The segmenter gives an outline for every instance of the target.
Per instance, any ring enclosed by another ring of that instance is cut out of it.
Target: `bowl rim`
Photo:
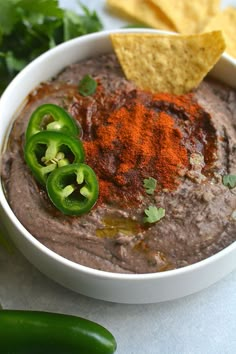
[[[137,281],[142,280],[155,280],[174,277],[178,275],[182,275],[193,272],[218,261],[232,252],[236,251],[236,241],[215,254],[200,261],[183,267],[165,271],[164,272],[146,273],[120,273],[104,271],[79,264],[64,257],[53,251],[47,247],[38,240],[27,230],[16,216],[10,206],[3,190],[1,175],[0,177],[0,204],[10,221],[19,232],[25,238],[36,248],[60,264],[76,271],[82,272],[86,275],[92,275],[98,278],[111,278],[114,280],[119,280],[128,281],[133,280]],[[138,33],[143,32],[152,33],[171,34],[175,35],[175,32],[166,31],[143,28],[116,29],[107,30],[90,34],[75,38],[60,44],[42,54],[30,63],[19,73],[18,73],[5,90],[0,101],[0,113],[5,100],[5,99],[14,89],[18,82],[20,82],[24,76],[36,66],[45,60],[53,54],[69,48],[80,43],[85,42],[92,38],[103,38],[107,37],[112,33],[122,32],[127,33]],[[236,67],[236,60],[225,52],[221,56]],[[5,132],[1,148],[2,152],[4,145],[4,140],[6,140],[7,131]],[[9,120],[7,130],[11,122]]]

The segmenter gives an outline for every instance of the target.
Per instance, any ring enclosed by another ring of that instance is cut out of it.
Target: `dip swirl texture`
[[[236,134],[235,129],[236,103],[236,92],[220,83],[206,79],[195,92],[183,96],[155,95],[137,90],[133,84],[125,80],[120,67],[114,55],[105,55],[69,66],[54,79],[39,86],[30,96],[26,105],[14,123],[4,160],[4,170],[3,177],[8,200],[15,214],[26,228],[41,242],[49,248],[68,259],[90,267],[107,271],[127,273],[146,273],[163,271],[185,266],[202,260],[218,252],[236,240],[236,222],[233,216],[236,209],[236,190],[228,188],[222,184],[222,175],[236,172]],[[81,125],[83,133],[82,138],[86,155],[86,161],[95,171],[99,179],[100,195],[97,205],[86,215],[79,217],[68,217],[56,210],[48,199],[46,193],[36,182],[25,164],[23,157],[24,135],[28,121],[35,108],[44,103],[54,103],[66,109]],[[99,84],[95,95],[83,97],[78,93],[77,86],[82,77],[89,73]],[[143,224],[144,211],[151,204],[165,209],[165,217],[159,222],[151,225]],[[153,176],[157,181],[157,187],[154,195],[148,195],[143,186],[143,179]]]

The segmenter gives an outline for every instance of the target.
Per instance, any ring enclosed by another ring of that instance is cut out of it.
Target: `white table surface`
[[[27,261],[15,248],[11,255],[0,246],[0,303],[4,308],[38,310],[61,312],[81,316],[97,322],[105,326],[115,335],[118,345],[117,354],[236,354],[236,270],[214,285],[196,294],[177,300],[163,303],[142,305],[128,305],[109,303],[85,297],[60,286],[42,274]],[[103,21],[104,27],[108,29],[122,26],[123,22],[108,15],[104,9],[104,0],[85,0],[81,2],[92,9],[96,9]],[[77,9],[76,0],[60,0],[61,5],[68,8]],[[222,6],[230,4],[236,5],[236,1],[222,1]]]

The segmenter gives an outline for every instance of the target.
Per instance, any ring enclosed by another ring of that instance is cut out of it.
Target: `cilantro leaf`
[[[11,244],[3,235],[3,230],[1,228],[1,224],[0,226],[0,245],[4,247],[9,253],[13,253],[12,252],[13,249]]]
[[[26,62],[22,59],[17,59],[11,51],[9,53],[8,51],[5,55],[6,64],[9,71],[10,72],[12,70],[20,71],[26,64]]]
[[[150,206],[144,211],[146,215],[147,216],[143,218],[143,221],[146,223],[154,223],[162,219],[165,215],[165,209],[161,208],[157,208],[156,206]]]
[[[64,15],[63,21],[64,25],[64,41],[66,41],[79,35],[83,35],[84,33],[81,23],[81,21],[79,17],[75,13],[70,10],[65,10]]]
[[[96,12],[97,11],[91,11],[84,5],[79,2],[82,9],[84,13],[84,15],[80,17],[82,25],[86,32],[87,33],[91,33],[96,32],[102,29],[102,24]]]
[[[157,180],[151,177],[150,177],[146,179],[144,179],[143,184],[146,191],[146,193],[151,195],[154,194],[154,193],[156,189],[157,184]]]
[[[84,12],[84,15],[79,16],[74,12],[70,10],[64,10],[64,16],[63,20],[64,26],[64,41],[86,34],[99,31],[102,29],[102,25],[96,13],[97,12],[90,12],[85,6],[81,5],[82,8]]]
[[[2,33],[5,34],[10,34],[13,29],[15,24],[16,24],[20,17],[20,15],[17,10],[17,4],[18,4],[20,0],[14,0],[8,1],[4,0],[0,0],[0,9],[1,7],[0,16],[0,28]]]
[[[79,93],[83,96],[89,96],[95,93],[97,86],[97,82],[89,75],[85,75],[79,83],[78,87]]]
[[[60,8],[58,0],[39,0],[35,1],[25,0],[0,0],[0,43],[1,47],[0,51],[0,94],[17,73],[28,63],[47,50],[67,40],[89,33],[101,30],[103,26],[95,11],[89,10],[85,5],[80,5],[82,12],[81,14],[68,10]]]
[[[63,11],[62,9],[58,7],[58,0],[39,0],[35,1],[23,0],[17,0],[19,1],[18,6],[23,9],[24,9],[24,13],[28,16],[32,15],[34,13],[35,15],[61,18],[63,17]],[[10,2],[13,0],[9,1]]]
[[[231,189],[235,188],[236,186],[236,175],[230,174],[226,175],[224,175],[222,181],[223,179],[223,184]]]

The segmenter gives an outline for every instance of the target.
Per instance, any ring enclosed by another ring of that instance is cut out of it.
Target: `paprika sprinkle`
[[[98,177],[100,186],[100,202],[117,203],[121,205],[129,205],[140,200],[145,192],[143,185],[144,178],[153,177],[158,181],[158,190],[165,189],[173,192],[180,183],[181,179],[190,168],[190,155],[197,152],[203,155],[208,151],[208,162],[214,161],[213,150],[208,145],[214,143],[215,135],[214,129],[211,125],[210,118],[194,100],[192,94],[177,96],[169,94],[153,94],[136,89],[124,94],[121,90],[106,96],[101,88],[88,104],[88,98],[84,105],[80,100],[77,108],[81,110],[75,116],[80,122],[84,131],[83,141],[87,162],[95,171]],[[81,116],[86,116],[86,119],[81,120]],[[88,115],[90,129],[88,130]]]

